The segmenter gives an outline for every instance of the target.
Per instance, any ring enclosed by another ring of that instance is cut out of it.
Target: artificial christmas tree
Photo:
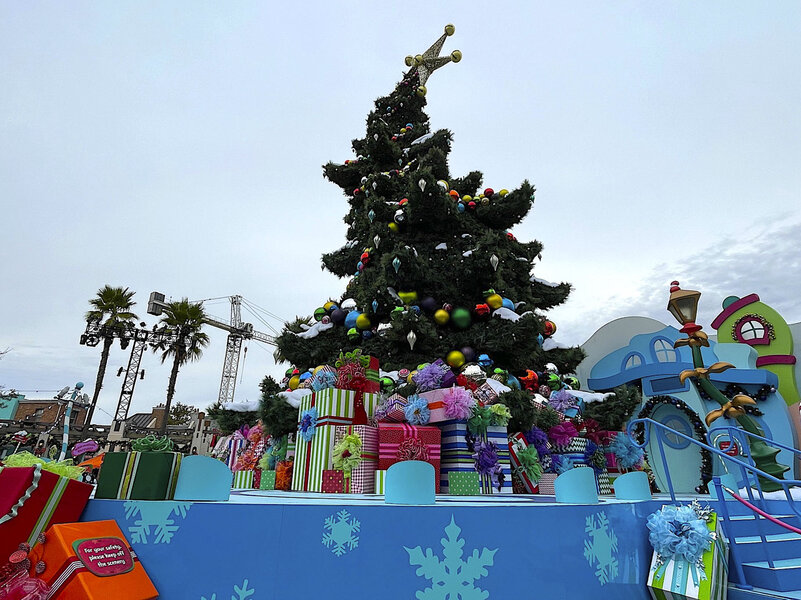
[[[484,355],[482,364],[521,377],[528,370],[540,371],[551,362],[563,373],[571,372],[583,356],[579,348],[556,348],[545,353],[543,342],[556,328],[541,312],[564,302],[570,291],[569,283],[551,284],[532,276],[532,268],[543,247],[538,241],[520,242],[508,231],[528,214],[534,200],[534,186],[525,181],[513,191],[482,188],[482,173],[475,171],[461,178],[451,178],[447,160],[452,138],[448,130],[431,131],[425,109],[425,82],[435,68],[462,59],[458,50],[445,57],[438,56],[453,26],[448,25],[445,34],[424,54],[406,58],[410,69],[392,93],[375,101],[375,109],[368,115],[366,137],[352,141],[356,159],[324,166],[325,176],[343,189],[349,201],[347,245],[323,257],[323,267],[341,277],[351,277],[342,301],[330,301],[315,311],[316,324],[295,322],[278,337],[278,356],[303,370],[334,362],[342,349],[362,348],[365,354],[378,357],[384,370],[411,369],[441,357],[456,370]]]

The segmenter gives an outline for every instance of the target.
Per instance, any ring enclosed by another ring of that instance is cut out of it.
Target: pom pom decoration
[[[571,470],[575,467],[573,460],[569,457],[565,455],[551,455],[552,465],[553,470],[560,475]]]
[[[550,447],[547,434],[537,427],[531,427],[533,428],[524,434],[524,435],[529,445],[535,448],[540,455],[550,454]]]
[[[312,407],[311,409],[305,410],[301,413],[300,421],[298,426],[299,434],[306,442],[310,442],[313,438],[315,434],[315,430],[317,422],[318,414],[316,407]]]
[[[617,464],[622,468],[627,469],[633,468],[642,461],[644,454],[643,449],[636,446],[632,440],[624,432],[619,432],[607,449],[615,455]]]
[[[453,387],[446,392],[443,398],[445,416],[449,419],[463,420],[467,419],[471,416],[473,407],[476,405],[476,401],[470,392],[465,389],[458,387]]]
[[[493,415],[489,408],[476,405],[472,408],[472,413],[467,423],[468,431],[474,435],[479,436],[484,434],[492,423]]]
[[[416,395],[413,395],[408,398],[408,403],[404,410],[407,422],[412,425],[425,425],[429,422],[430,416],[430,412],[427,400]]]
[[[417,386],[417,392],[425,392],[441,388],[444,374],[442,364],[433,363],[418,370],[412,379]]]
[[[687,561],[692,571],[693,579],[697,581],[699,570],[701,579],[706,579],[702,556],[716,539],[716,534],[709,531],[707,524],[710,513],[709,509],[702,509],[696,500],[692,505],[679,506],[665,505],[659,510],[648,517],[647,526],[650,531],[649,540],[657,555],[655,567],[658,576],[662,576],[666,563],[672,559]]]
[[[506,427],[511,419],[512,415],[509,409],[506,405],[499,403],[489,405],[489,410],[491,414],[491,426],[497,426]]]
[[[574,424],[570,421],[565,421],[549,429],[548,435],[553,444],[559,446],[566,446],[570,444],[571,440],[578,436],[578,432]]]
[[[492,442],[488,443],[480,440],[475,443],[473,456],[478,473],[490,477],[493,485],[500,491],[502,486],[501,478],[502,474],[502,468],[499,461],[497,445]]]
[[[576,398],[564,390],[560,390],[551,393],[548,399],[549,405],[557,411],[563,413],[577,406]]]
[[[357,468],[361,462],[362,442],[358,434],[348,434],[333,447],[333,466],[335,470],[340,470],[344,472],[346,478],[350,476],[353,470]]]

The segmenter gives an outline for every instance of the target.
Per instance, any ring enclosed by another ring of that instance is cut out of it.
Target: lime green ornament
[[[451,320],[456,327],[461,329],[465,329],[470,326],[471,322],[471,318],[470,314],[468,310],[463,308],[455,308],[451,315]]]
[[[318,307],[314,312],[314,317],[317,322],[321,321],[322,319],[327,313],[326,309],[323,307]]]

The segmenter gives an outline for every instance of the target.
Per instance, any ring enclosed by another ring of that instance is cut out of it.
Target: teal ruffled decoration
[[[715,540],[715,534],[709,531],[707,524],[711,511],[700,507],[696,500],[691,505],[681,506],[666,505],[648,517],[647,526],[650,531],[649,540],[657,555],[655,567],[657,572],[664,571],[669,560],[682,560],[689,563],[694,582],[697,584],[699,579],[698,570],[701,570],[700,579],[707,579],[703,569],[703,555]]]
[[[318,412],[316,406],[302,412],[300,422],[298,427],[300,436],[307,442],[309,442],[313,439],[317,422]]]

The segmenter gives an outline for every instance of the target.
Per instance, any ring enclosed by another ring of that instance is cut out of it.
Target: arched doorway
[[[663,436],[663,447],[674,492],[691,494],[701,492],[706,493],[706,484],[710,478],[711,459],[709,452],[675,434],[667,433]],[[668,396],[657,396],[649,399],[639,414],[639,418],[650,418],[677,432],[705,443],[705,430],[699,417],[689,406],[680,399]],[[645,449],[648,462],[653,472],[658,488],[666,493],[669,488],[659,449],[656,432],[652,431]],[[643,433],[639,431],[641,441]]]

